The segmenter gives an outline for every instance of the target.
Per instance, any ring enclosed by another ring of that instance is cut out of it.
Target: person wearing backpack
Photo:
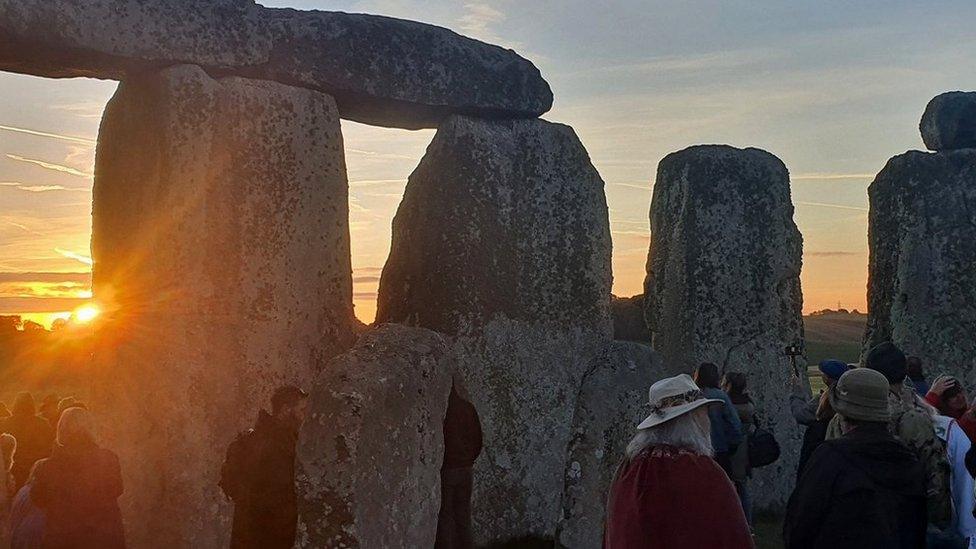
[[[234,514],[230,547],[234,549],[284,549],[293,547],[297,529],[297,494],[295,488],[295,458],[299,430],[307,414],[307,393],[293,385],[277,389],[271,399],[272,413],[260,409],[254,429],[238,435],[228,448],[221,474],[220,486],[225,494],[234,504]]]
[[[925,466],[913,451],[891,433],[888,426],[891,416],[888,379],[880,372],[866,368],[858,368],[843,374],[827,394],[843,435],[838,438],[827,440],[815,449],[788,503],[783,532],[786,549],[917,549],[926,547],[927,503]]]

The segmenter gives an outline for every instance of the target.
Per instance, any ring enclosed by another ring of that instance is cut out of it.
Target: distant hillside
[[[825,358],[834,358],[851,363],[857,362],[860,355],[860,347],[868,315],[856,311],[850,312],[842,311],[821,311],[804,317],[804,324],[808,364],[815,365]]]

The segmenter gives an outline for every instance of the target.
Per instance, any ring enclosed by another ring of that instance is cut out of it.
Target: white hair
[[[626,447],[625,453],[627,460],[631,460],[648,448],[657,445],[667,445],[683,449],[704,456],[712,456],[714,452],[711,440],[710,424],[706,406],[701,406],[693,411],[682,415],[664,423],[645,429],[640,429]]]

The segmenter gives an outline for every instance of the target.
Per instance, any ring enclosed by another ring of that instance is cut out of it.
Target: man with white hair
[[[662,549],[679,547],[721,549],[743,549],[755,547],[735,489],[728,477],[713,459],[708,411],[710,404],[724,404],[722,400],[706,399],[690,376],[684,374],[656,382],[649,390],[650,415],[637,426],[638,431],[627,447],[625,458],[618,470],[609,494],[604,549]]]

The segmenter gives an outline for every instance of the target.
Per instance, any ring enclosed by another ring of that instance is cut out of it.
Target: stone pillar
[[[579,393],[570,444],[567,453],[564,494],[562,502],[563,510],[559,521],[556,539],[558,547],[577,549],[600,549],[603,544],[603,535],[609,490],[618,467],[625,456],[626,446],[636,433],[636,426],[648,416],[648,390],[651,384],[665,377],[663,365],[660,358],[649,346],[634,342],[614,341],[594,368],[585,375]]]
[[[785,347],[803,340],[800,283],[802,238],[794,222],[787,168],[777,157],[758,149],[738,149],[727,146],[696,146],[669,155],[660,162],[652,199],[650,248],[645,285],[645,309],[654,349],[661,354],[670,374],[691,373],[700,362],[715,362],[723,372],[742,371],[747,374],[749,387],[762,417],[770,422],[783,448],[783,455],[777,463],[757,470],[751,485],[758,506],[775,506],[785,503],[798,457],[799,431],[790,413],[789,396],[798,382],[806,386],[805,365],[800,363],[800,379],[795,381]]]
[[[976,94],[956,92],[935,97],[927,108],[921,125],[924,141],[935,153],[910,151],[889,160],[870,186],[868,316],[864,350],[882,341],[892,341],[908,354],[920,357],[930,380],[940,373],[949,373],[962,379],[967,387],[976,383],[976,283],[976,152],[975,146]]]
[[[125,80],[104,113],[97,152],[93,213],[94,294],[107,313],[99,331],[93,401],[105,444],[120,455],[126,489],[121,503],[131,547],[226,547],[230,528],[230,507],[217,484],[226,446],[239,431],[249,428],[275,388],[287,382],[307,386],[327,360],[352,345],[353,327],[347,185],[339,121],[333,99],[324,94],[273,83],[236,78],[214,80],[196,66],[179,66]]]
[[[297,545],[310,548],[339,547],[387,548],[434,547],[440,504],[440,472],[444,450],[444,424],[455,366],[452,343],[442,335],[425,329],[388,324],[377,327],[365,334],[351,351],[331,361],[315,383],[310,400],[311,416],[303,428],[298,452],[301,520]]]
[[[393,225],[393,244],[379,289],[378,321],[407,322],[453,335],[458,345],[459,369],[483,423],[485,449],[475,465],[474,510],[475,540],[478,544],[524,536],[553,537],[560,512],[565,460],[579,388],[583,376],[611,340],[609,309],[611,276],[609,223],[603,184],[572,128],[540,120],[488,121],[453,116],[440,127],[423,160],[411,176]]]

